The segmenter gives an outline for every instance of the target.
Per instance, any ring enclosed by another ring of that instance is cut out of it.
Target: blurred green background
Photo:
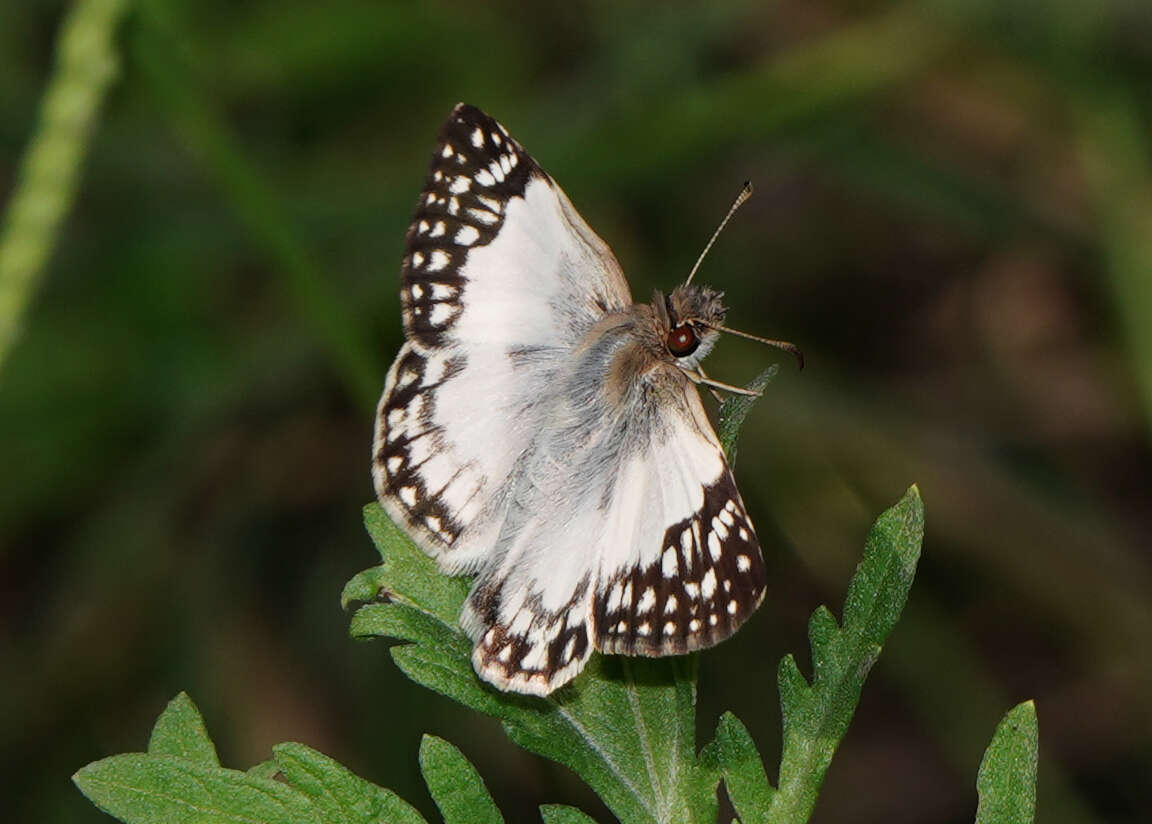
[[[709,361],[715,378],[742,383],[776,359],[783,369],[746,424],[736,475],[761,533],[771,577],[768,600],[744,632],[701,658],[701,727],[729,708],[746,722],[773,767],[780,743],[774,667],[787,651],[807,661],[806,618],[820,602],[838,609],[871,519],[916,481],[926,501],[929,527],[918,581],[826,781],[814,821],[971,822],[977,764],[1002,712],[1027,697],[1037,701],[1042,743],[1041,822],[1152,820],[1152,12],[1147,0],[695,2],[430,3],[144,0],[126,5],[114,32],[120,67],[92,136],[78,191],[0,378],[0,791],[8,821],[107,821],[68,782],[71,772],[102,755],[144,749],[152,720],[175,693],[186,689],[203,710],[227,765],[249,767],[281,740],[303,740],[432,811],[415,764],[421,731],[446,736],[477,762],[510,821],[534,820],[536,803],[569,802],[611,819],[567,771],[516,750],[493,723],[399,677],[382,644],[352,643],[337,599],[344,581],[377,558],[359,520],[372,494],[368,466],[373,404],[400,338],[398,273],[403,237],[440,122],[460,99],[493,113],[564,186],[589,223],[613,246],[641,299],[682,279],[744,178],[757,188],[704,265],[700,279],[728,292],[731,326],[800,343],[809,365],[801,374],[780,353],[728,338]],[[10,199],[54,64],[54,43],[69,6],[55,0],[0,3],[0,198]]]

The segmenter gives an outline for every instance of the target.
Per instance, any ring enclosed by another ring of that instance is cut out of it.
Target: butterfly
[[[495,120],[471,105],[457,105],[440,131],[423,193],[406,237],[400,290],[405,341],[388,374],[377,416],[371,469],[381,506],[446,573],[476,575],[459,623],[474,643],[472,662],[480,677],[502,690],[545,696],[579,674],[593,649],[610,654],[658,656],[683,654],[729,638],[760,604],[765,594],[765,570],[758,539],[694,383],[741,391],[705,377],[699,363],[716,342],[725,313],[720,292],[688,283],[636,304],[613,252],[583,220],[560,187]]]

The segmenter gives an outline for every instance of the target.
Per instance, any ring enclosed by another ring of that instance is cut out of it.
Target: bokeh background
[[[558,180],[620,259],[639,298],[680,281],[745,178],[757,191],[717,244],[700,278],[728,292],[731,326],[800,343],[809,363],[801,374],[778,352],[728,338],[709,361],[716,378],[742,383],[778,359],[782,370],[746,424],[736,476],[763,535],[771,578],[769,599],[744,632],[701,659],[701,734],[728,708],[747,723],[773,772],[780,740],[774,667],[790,651],[807,666],[806,617],[822,602],[838,610],[870,522],[916,481],[926,501],[928,530],[918,580],[829,773],[814,821],[971,822],[978,762],[1003,711],[1033,697],[1041,726],[1040,821],[1148,822],[1152,813],[1152,10],[1146,0],[1018,0],[471,3],[141,0],[124,7],[113,38],[120,68],[93,132],[75,200],[0,379],[0,791],[6,821],[108,821],[69,784],[72,771],[107,754],[144,749],[152,720],[180,689],[201,706],[227,766],[250,767],[283,739],[307,742],[433,813],[415,764],[420,733],[444,735],[476,761],[511,822],[533,820],[539,802],[570,802],[612,820],[568,771],[518,751],[492,723],[404,680],[380,643],[352,643],[338,598],[343,582],[376,559],[359,514],[372,495],[367,462],[374,402],[399,339],[398,268],[404,234],[440,121],[463,99],[496,115]],[[0,197],[8,201],[49,80],[66,4],[53,0],[0,3]]]

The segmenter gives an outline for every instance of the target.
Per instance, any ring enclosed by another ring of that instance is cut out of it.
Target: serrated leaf
[[[410,642],[390,650],[395,662],[413,680],[503,722],[509,737],[524,748],[572,768],[597,792],[621,822],[714,822],[716,817],[715,778],[697,763],[694,744],[695,658],[633,659],[593,655],[579,679],[545,699],[501,692],[480,681],[471,666],[472,645],[456,625],[455,611],[447,621],[448,605],[458,611],[466,593],[466,586],[429,598],[422,587],[442,587],[447,578],[433,573],[429,558],[395,530],[380,531],[382,511],[373,504],[366,512],[366,523],[384,557],[383,570],[423,570],[395,582],[386,576],[380,582],[386,590],[402,593],[403,603],[366,604],[352,618],[352,634],[359,638],[386,636]]]
[[[365,524],[383,560],[378,576],[373,579],[390,600],[410,605],[454,625],[471,583],[465,578],[448,576],[441,573],[434,560],[414,547],[410,540],[387,516],[379,505],[371,504],[364,508]]]
[[[426,734],[422,739],[419,756],[422,773],[434,801],[443,816],[445,824],[503,824],[503,819],[476,769],[457,748],[445,740]]]
[[[752,396],[733,394],[721,404],[717,418],[717,434],[730,466],[735,466],[736,446],[739,431],[747,415],[759,396]],[[754,378],[745,388],[751,391],[759,393],[765,389],[778,372],[778,366],[774,364]]]
[[[743,824],[765,821],[774,792],[770,784],[760,755],[746,728],[733,714],[726,712],[721,716],[714,739],[701,754],[701,760],[713,763],[723,777],[729,797]]]
[[[326,824],[367,824],[384,820],[390,824],[426,824],[425,819],[412,807],[391,791],[380,787],[354,774],[333,759],[304,745],[296,743],[284,743],[273,748],[276,766],[292,786],[308,796]]]
[[[250,776],[242,772],[200,764],[179,756],[167,755],[125,754],[114,756],[89,764],[74,775],[73,780],[82,792],[100,809],[128,824],[238,824],[256,821],[268,824],[322,824],[322,819],[305,796],[282,782]]]
[[[215,747],[208,734],[199,710],[186,693],[182,692],[170,701],[155,723],[148,746],[148,752],[153,755],[169,755],[181,757],[208,766],[219,766],[219,761]]]
[[[791,655],[782,659],[778,674],[782,711],[783,741],[779,787],[772,800],[768,822],[803,822],[809,817],[831,758],[853,715],[865,679],[906,602],[919,557],[923,533],[923,508],[917,488],[913,486],[899,503],[881,515],[868,535],[864,556],[849,585],[842,627],[825,607],[815,611],[809,625],[814,675],[810,685],[801,674]]]
[[[540,808],[543,824],[596,824],[595,819],[577,808],[563,805],[542,805]]]
[[[999,724],[980,765],[977,781],[979,803],[976,818],[977,824],[1029,824],[1034,820],[1038,753],[1038,729],[1034,703],[1028,700],[1008,712]]]

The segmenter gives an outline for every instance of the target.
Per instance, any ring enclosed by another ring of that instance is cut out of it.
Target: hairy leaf
[[[542,805],[540,809],[543,824],[596,824],[595,819],[575,807],[560,805]]]
[[[732,713],[726,713],[721,716],[714,739],[701,754],[701,760],[714,764],[724,780],[729,797],[743,824],[751,824],[765,820],[774,792],[767,777],[761,756],[743,724]]]
[[[178,756],[208,766],[218,766],[219,762],[215,747],[208,734],[199,710],[186,693],[180,692],[169,704],[155,723],[148,747],[149,754]]]
[[[977,781],[979,804],[976,819],[977,824],[1029,824],[1034,820],[1038,750],[1038,729],[1034,704],[1028,700],[1008,712],[998,726],[980,766]]]
[[[919,557],[923,533],[923,507],[917,488],[913,486],[899,503],[881,515],[868,535],[865,553],[850,584],[844,609],[843,627],[823,606],[814,612],[809,626],[814,676],[811,684],[802,676],[791,654],[782,660],[778,676],[783,720],[783,741],[779,788],[772,801],[767,820],[774,822],[803,822],[809,817],[831,758],[853,715],[865,679],[906,602]]]
[[[425,735],[420,746],[420,765],[426,783],[432,796],[444,819],[445,824],[503,824],[503,819],[476,769],[456,747],[444,740],[430,735]]]
[[[424,819],[416,810],[391,791],[377,786],[357,776],[329,757],[302,744],[286,743],[274,746],[275,762],[288,782],[309,797],[326,824],[356,824],[381,821],[386,821],[390,824],[424,824]]]
[[[257,821],[273,824],[322,824],[323,819],[303,794],[281,782],[250,776],[242,772],[204,765],[179,756],[140,754],[116,755],[90,764],[74,774],[73,780],[85,795],[102,810],[128,824],[234,824]]]
[[[721,404],[718,414],[717,434],[731,466],[735,466],[736,452],[736,443],[739,431],[747,415],[759,396],[752,396],[733,394]],[[764,390],[778,372],[778,366],[774,364],[754,378],[745,388],[758,393]]]

